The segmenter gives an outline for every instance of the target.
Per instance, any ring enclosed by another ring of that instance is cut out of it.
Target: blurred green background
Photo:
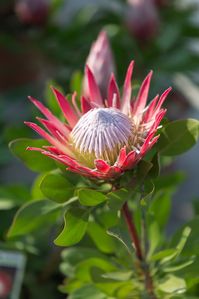
[[[61,283],[62,277],[58,270],[59,249],[52,247],[51,236],[44,231],[35,240],[30,235],[14,244],[6,243],[5,238],[7,230],[18,207],[28,199],[29,190],[35,176],[13,157],[8,149],[8,142],[19,137],[36,137],[31,131],[24,126],[23,121],[32,119],[36,112],[28,102],[27,95],[31,95],[46,102],[53,108],[52,98],[49,92],[49,85],[54,84],[59,86],[67,94],[75,89],[79,92],[81,79],[83,75],[85,62],[92,43],[102,29],[106,30],[109,37],[115,61],[117,79],[121,87],[127,66],[133,58],[136,62],[134,84],[139,84],[151,68],[154,72],[150,97],[161,92],[169,86],[173,86],[173,92],[167,102],[168,112],[168,118],[173,119],[192,117],[199,118],[199,24],[197,14],[199,10],[199,4],[188,1],[150,0],[141,2],[139,7],[135,5],[136,1],[116,0],[15,0],[0,0],[0,121],[1,134],[0,145],[0,198],[9,199],[16,204],[10,206],[2,200],[0,204],[0,239],[2,248],[10,248],[21,249],[29,253],[29,259],[21,297],[25,299],[56,298],[65,298],[62,294],[57,291],[57,284]],[[198,198],[199,191],[198,178],[199,161],[198,157],[199,147],[195,146],[191,151],[179,158],[164,171],[183,170],[186,177],[185,182],[174,196],[173,211],[168,231],[172,231],[186,220],[192,218],[192,212],[190,200]]]

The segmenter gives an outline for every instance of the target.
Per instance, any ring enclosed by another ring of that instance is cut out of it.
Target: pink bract
[[[165,100],[171,89],[169,87],[161,96],[157,95],[147,106],[147,101],[152,73],[151,71],[144,80],[136,98],[132,98],[132,92],[131,81],[134,63],[132,60],[128,68],[125,79],[122,94],[120,94],[114,75],[110,76],[106,100],[102,97],[98,86],[95,79],[94,75],[88,66],[86,68],[86,76],[88,84],[89,96],[87,97],[82,96],[80,100],[81,106],[79,110],[76,100],[76,92],[72,96],[72,101],[70,101],[56,89],[52,88],[56,99],[67,122],[61,122],[57,117],[53,115],[49,109],[36,99],[29,97],[32,102],[43,114],[45,118],[37,118],[43,127],[31,122],[25,122],[25,124],[32,128],[41,136],[48,141],[50,145],[39,148],[28,147],[27,149],[39,151],[43,154],[67,166],[68,170],[75,172],[87,177],[99,179],[108,180],[118,177],[126,171],[132,169],[141,160],[157,141],[159,137],[155,135],[159,125],[166,112],[162,107]],[[71,132],[78,122],[80,118],[91,110],[100,108],[114,109],[125,115],[132,123],[133,132],[139,136],[138,146],[137,143],[129,149],[127,146],[121,146],[116,160],[112,163],[103,159],[95,159],[93,162],[94,167],[90,167],[81,161],[77,156],[70,141]]]
[[[113,56],[108,36],[107,35],[106,31],[101,31],[98,36],[96,40],[92,45],[88,56],[86,60],[86,63],[95,76],[95,79],[100,91],[102,95],[106,97],[106,95],[109,79],[112,73],[115,72],[115,65]],[[89,97],[89,93],[88,84],[86,76],[85,75],[83,82],[83,94],[84,96]]]

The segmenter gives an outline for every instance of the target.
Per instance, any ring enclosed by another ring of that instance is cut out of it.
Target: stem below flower
[[[132,219],[132,216],[129,210],[127,202],[125,202],[122,209],[125,220],[128,227],[128,228],[132,242],[135,248],[137,258],[141,261],[143,260],[143,256],[141,248],[140,243],[136,229],[135,225]]]
[[[129,210],[127,202],[124,203],[122,210],[128,229],[132,242],[135,248],[136,257],[137,257],[139,263],[139,267],[142,271],[144,278],[145,282],[145,286],[150,299],[157,299],[156,295],[154,293],[154,287],[152,277],[151,277],[148,265],[146,262],[144,254],[143,254],[140,242],[136,229],[133,219],[133,215],[132,214]]]

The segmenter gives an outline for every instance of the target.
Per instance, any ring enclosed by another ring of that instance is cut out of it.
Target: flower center
[[[95,159],[102,159],[110,163],[110,164],[114,164],[117,159],[120,150],[124,145],[128,146],[132,138],[132,123],[130,119],[125,115],[118,110],[114,108],[94,108],[82,116],[77,123],[73,129],[70,136],[72,146],[74,146],[75,154],[78,160],[93,168]]]

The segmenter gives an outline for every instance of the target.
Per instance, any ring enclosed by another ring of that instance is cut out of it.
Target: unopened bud
[[[128,5],[126,15],[126,24],[129,31],[134,37],[141,41],[144,41],[149,40],[154,37],[157,32],[159,23],[159,18],[157,9],[153,0],[128,0]]]
[[[48,16],[49,8],[47,3],[46,0],[18,0],[15,7],[15,11],[20,21],[25,24],[32,25],[41,25],[45,24],[46,21]]]
[[[108,37],[105,31],[101,31],[96,41],[93,43],[86,61],[86,65],[88,65],[94,76],[97,84],[100,90],[103,97],[106,98],[107,94],[107,89],[109,81],[111,75],[115,70],[115,68],[113,56]],[[86,78],[84,78],[83,85],[83,93],[87,98],[89,93],[88,90],[88,84]]]

